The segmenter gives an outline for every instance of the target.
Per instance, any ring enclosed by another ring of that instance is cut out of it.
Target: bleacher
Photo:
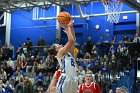
[[[99,78],[100,83],[100,87],[104,90],[106,87],[103,86],[105,86],[104,84],[105,82],[107,86],[111,83],[111,86],[113,90],[113,93],[116,93],[116,88],[119,87],[120,87],[125,90],[123,91],[129,91],[127,92],[123,92],[126,93],[136,93],[134,92],[135,90],[135,68],[133,67],[133,63],[130,70],[130,67],[128,71],[128,69],[124,69],[121,73],[119,71],[115,71],[115,76],[112,75],[112,71],[110,69],[111,64],[109,67],[109,70],[106,72],[101,73],[101,78]],[[102,62],[103,56],[103,55],[108,54],[108,52],[110,45],[113,45],[110,43],[104,43],[106,44],[102,44],[98,45],[98,47],[100,51],[100,58],[99,58],[97,63],[100,64],[99,67],[100,68],[102,67],[101,60]],[[33,93],[34,93],[38,92],[37,88],[38,88],[36,84],[37,83],[36,79],[37,73],[36,75],[36,71],[32,73],[32,77],[31,77],[31,73],[27,72],[24,73],[24,77],[28,77],[32,82],[33,86],[32,85],[33,89]],[[47,56],[44,50],[44,48],[47,48],[43,46],[43,47],[32,47],[32,52],[33,50],[32,55],[36,55],[36,51],[38,53],[41,59],[43,59],[44,63],[46,60],[44,60],[48,57]],[[46,91],[49,84],[51,80],[53,73],[47,72],[49,70],[45,69],[45,73],[43,72],[44,77],[43,86],[43,90]],[[16,69],[17,64],[17,60],[12,61],[14,62],[14,66]],[[138,93],[140,93],[140,88],[139,90],[140,84],[139,82],[137,86],[138,87],[137,90],[138,88]],[[9,83],[13,85],[16,83],[12,80],[8,82],[11,82]],[[126,45],[131,45],[131,43],[129,43]],[[121,61],[117,59],[117,61],[115,62],[117,62]],[[119,73],[118,78],[117,75],[116,77],[117,73]],[[113,82],[111,81],[115,80],[117,81]],[[114,45],[117,47],[117,46],[115,43]],[[31,56],[30,54],[29,56]]]
[[[119,78],[118,76],[118,81],[117,79],[116,84],[112,84],[113,93],[117,92],[115,91],[117,87],[121,87],[125,92],[122,93],[126,93],[134,93],[135,90],[134,89],[135,77],[134,79],[135,71],[133,67],[130,71],[124,71],[124,72]],[[128,92],[126,92],[126,91],[127,91]]]

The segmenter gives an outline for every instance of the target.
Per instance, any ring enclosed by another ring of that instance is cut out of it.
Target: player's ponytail
[[[47,52],[51,55],[52,55],[56,56],[58,51],[56,51],[55,45],[52,45],[48,50],[47,48]]]

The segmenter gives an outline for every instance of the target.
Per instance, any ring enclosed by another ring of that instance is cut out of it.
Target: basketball
[[[57,17],[58,22],[61,24],[68,24],[70,21],[71,17],[69,13],[67,12],[60,12]]]

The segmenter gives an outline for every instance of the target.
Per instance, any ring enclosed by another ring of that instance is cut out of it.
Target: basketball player
[[[65,29],[65,31],[64,31],[66,34],[68,38],[68,41],[64,46],[57,44],[52,45],[48,51],[49,53],[56,56],[58,60],[60,67],[61,71],[61,75],[59,79],[57,84],[56,91],[55,93],[76,93],[77,91],[78,84],[77,79],[77,69],[75,60],[73,56],[74,56],[74,51],[76,39],[73,27],[73,21],[71,18],[71,21],[67,24],[59,23],[61,27]]]
[[[48,91],[47,89],[47,93],[55,93],[56,89],[56,86],[58,81],[61,74],[61,72],[62,71],[58,70],[54,72],[56,73],[54,74],[49,86]]]
[[[80,85],[79,93],[101,93],[99,85],[93,82],[92,81],[92,74],[90,73],[86,73],[85,79],[85,83]]]

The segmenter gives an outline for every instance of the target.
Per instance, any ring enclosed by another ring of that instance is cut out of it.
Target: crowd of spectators
[[[46,89],[49,84],[51,77],[53,74],[59,67],[57,63],[57,59],[53,56],[51,56],[47,53],[47,49],[46,44],[42,37],[41,37],[37,44],[37,46],[33,46],[30,38],[27,38],[27,41],[20,47],[16,50],[16,53],[14,53],[14,47],[11,43],[9,46],[5,43],[4,45],[0,45],[0,91],[2,91],[6,93],[14,93],[12,92],[19,93],[33,93],[33,89],[39,91],[39,93],[43,93],[41,92]],[[120,74],[122,72],[126,69],[129,69],[131,62],[130,63],[129,47],[123,43],[120,43],[116,44],[112,43],[105,49],[105,47],[101,48],[101,44],[93,44],[91,38],[89,37],[87,41],[80,48],[76,48],[75,58],[77,62],[79,71],[77,72],[80,84],[84,83],[84,79],[85,73],[89,72],[92,73],[93,79],[93,81],[99,85],[100,86],[103,93],[107,93],[111,89],[111,85],[116,79]],[[101,51],[103,50],[108,50],[104,52]],[[50,78],[45,78],[48,77]]]

